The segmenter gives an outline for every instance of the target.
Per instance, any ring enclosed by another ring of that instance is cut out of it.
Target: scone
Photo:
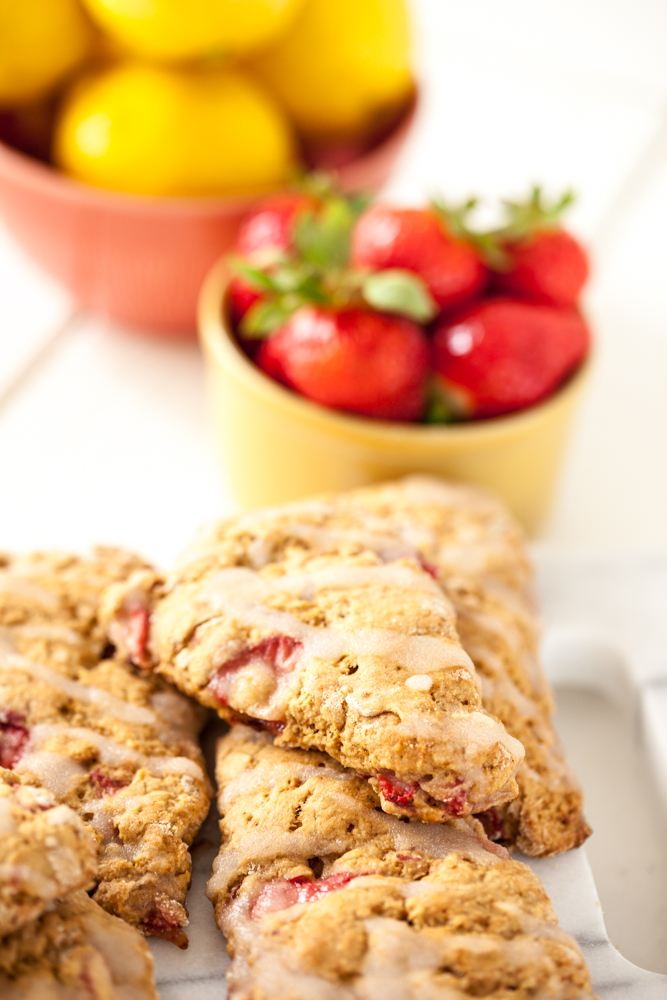
[[[500,501],[478,489],[423,476],[413,476],[400,481],[346,493],[331,499],[343,512],[351,508],[356,517],[364,517],[369,543],[379,545],[388,530],[415,547],[454,605],[460,641],[473,660],[481,681],[482,704],[525,748],[525,758],[516,775],[520,793],[515,800],[490,810],[484,819],[488,835],[531,856],[550,856],[581,845],[591,832],[583,816],[583,798],[578,783],[568,766],[550,718],[553,711],[552,695],[540,665],[538,652],[539,630],[532,595],[533,576],[522,531]]]
[[[327,531],[326,508],[319,504],[281,508],[221,524],[165,582],[142,570],[106,593],[103,604],[112,642],[137,664],[151,667],[230,722],[249,721],[272,732],[277,744],[322,750],[371,780],[386,811],[434,822],[487,810],[516,796],[515,774],[524,750],[482,707],[474,666],[458,641],[451,602],[401,539],[389,538],[382,553],[368,546],[360,536],[362,524],[348,513],[349,532],[339,530],[339,515],[333,510],[331,531]],[[147,642],[137,644],[137,636],[146,634]],[[146,625],[138,627],[143,607]]]
[[[441,825],[403,822],[378,810],[378,799],[368,783],[322,754],[275,747],[266,735],[238,726],[219,742],[217,768],[223,845],[207,890],[233,959],[228,974],[233,1000],[369,1000],[384,996],[412,1000],[453,1000],[465,997],[571,1000],[593,997],[588,972],[576,941],[558,928],[551,904],[535,874],[475,830],[476,820],[453,820]]]
[[[209,788],[196,738],[201,722],[201,711],[158,678],[140,675],[124,661],[104,658],[106,640],[97,615],[101,590],[144,563],[114,550],[100,550],[88,560],[70,556],[38,556],[20,560],[5,559],[0,574],[0,764],[19,773],[25,783],[46,787],[60,802],[71,807],[97,831],[100,841],[95,900],[148,934],[157,934],[185,947],[187,915],[183,904],[191,873],[188,847],[208,810]]]
[[[44,789],[24,786],[15,773],[2,769],[0,773],[0,938],[35,919],[69,893],[92,886],[97,869],[97,840],[93,832],[74,811],[63,805],[59,805],[53,795]]]
[[[138,1000],[159,1000],[153,984],[153,966],[151,953],[142,935],[124,922],[106,912],[83,891],[78,891],[39,918],[0,940],[0,995],[3,1000]]]

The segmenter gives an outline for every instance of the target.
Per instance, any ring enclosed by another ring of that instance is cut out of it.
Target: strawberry
[[[318,204],[316,199],[307,193],[298,191],[284,191],[264,199],[243,221],[234,246],[235,253],[251,260],[258,257],[285,253],[292,248],[292,231],[294,223],[299,214],[316,211]],[[253,305],[262,299],[261,292],[241,274],[234,274],[230,284],[229,299],[232,320],[236,325]]]
[[[486,282],[486,270],[479,252],[472,244],[456,235],[457,227],[454,222],[463,212],[449,212],[442,206],[433,205],[430,209],[398,209],[384,204],[376,204],[367,209],[359,218],[353,231],[351,265],[372,270],[404,269],[420,276],[440,309],[458,305],[477,294]],[[473,207],[472,201],[463,210]]]
[[[312,174],[304,180],[300,187],[272,195],[261,201],[242,223],[234,247],[234,254],[248,263],[271,267],[283,262],[296,251],[315,242],[337,255],[339,266],[346,264],[349,253],[349,233],[355,219],[366,203],[365,199],[343,195],[337,192],[326,175]],[[233,323],[237,324],[252,306],[263,299],[263,289],[259,288],[242,273],[235,273],[230,286],[230,306]]]
[[[560,215],[573,200],[572,192],[568,192],[557,202],[551,206],[544,204],[539,186],[535,187],[528,201],[521,203],[506,202],[505,207],[509,217],[508,225],[495,233],[500,253],[494,283],[498,289],[552,305],[575,307],[589,274],[588,258],[580,244],[560,226]]]
[[[321,205],[314,196],[303,191],[296,190],[292,191],[288,190],[264,198],[244,220],[238,233],[234,248],[235,252],[245,257],[252,257],[260,252],[269,250],[288,251],[292,246],[294,220],[301,214],[307,212],[316,212]]]
[[[461,417],[491,417],[532,405],[551,393],[584,358],[589,348],[590,336],[586,323],[576,311],[504,297],[484,301],[439,324],[435,330],[433,347],[436,384]]]
[[[406,318],[357,307],[334,309],[306,304],[300,308],[268,339],[263,342],[256,356],[257,363],[266,373],[290,386],[302,395],[321,404],[367,416],[395,420],[419,420],[424,409],[426,379],[429,366],[429,347],[425,334],[417,324]]]
[[[25,724],[25,717],[22,713],[11,710],[0,710],[0,767],[12,770],[21,757],[27,745],[30,736],[29,731]]]

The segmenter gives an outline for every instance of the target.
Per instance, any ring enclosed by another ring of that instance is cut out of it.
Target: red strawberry
[[[266,198],[246,217],[240,228],[234,247],[235,253],[251,260],[266,252],[286,252],[292,248],[294,222],[300,214],[317,211],[318,202],[312,195],[297,191],[284,191]],[[246,313],[261,297],[261,292],[250,284],[242,275],[235,274],[230,284],[229,299],[232,321],[236,325]]]
[[[494,234],[489,234],[497,248],[495,285],[500,290],[528,297],[533,300],[553,305],[575,307],[589,274],[589,265],[587,255],[579,243],[560,226],[560,215],[574,201],[574,195],[568,191],[552,206],[545,203],[540,188],[535,186],[526,202],[504,202],[509,224]]]
[[[292,245],[293,223],[298,215],[306,211],[315,212],[319,206],[318,200],[308,193],[297,191],[284,191],[264,199],[245,219],[241,226],[235,244],[234,251],[245,257],[252,257],[260,251],[273,250],[287,251]]]
[[[29,731],[25,724],[25,717],[22,713],[11,710],[1,710],[0,715],[0,767],[12,769],[21,757],[29,740]]]
[[[436,378],[445,395],[454,401],[462,415],[470,417],[488,417],[510,412],[536,403],[555,389],[585,356],[589,348],[590,336],[586,323],[576,311],[532,303],[507,297],[487,300],[440,324],[435,331],[434,344]]]
[[[321,404],[372,417],[401,420],[416,420],[421,417],[425,403],[425,385],[429,364],[429,346],[423,330],[411,320],[361,308],[346,308],[338,311],[307,305],[297,310],[276,333],[262,343],[256,358],[258,364],[268,374],[292,387],[302,395]]]
[[[496,284],[499,289],[528,297],[533,300],[557,306],[575,306],[589,274],[588,259],[581,245],[565,230],[542,231],[515,243],[504,244],[510,259],[509,269],[497,274]]]
[[[471,244],[453,234],[443,215],[434,210],[414,209],[398,209],[378,203],[366,210],[357,221],[353,234],[351,262],[353,266],[374,270],[403,269],[413,272],[422,278],[434,300],[441,309],[459,304],[475,295],[486,282],[486,270],[479,253]]]

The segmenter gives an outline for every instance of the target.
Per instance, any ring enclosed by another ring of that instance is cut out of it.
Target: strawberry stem
[[[573,189],[568,189],[556,201],[549,203],[544,199],[541,188],[537,185],[532,188],[529,198],[522,202],[503,201],[507,222],[505,226],[497,231],[507,243],[517,242],[533,235],[538,232],[559,228],[561,214],[577,200]]]

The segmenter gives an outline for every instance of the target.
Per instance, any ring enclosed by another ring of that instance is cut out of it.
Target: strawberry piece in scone
[[[476,820],[450,820],[443,824],[405,823],[378,810],[378,799],[367,782],[322,754],[277,747],[264,735],[237,726],[218,744],[217,767],[222,844],[207,891],[233,959],[228,971],[230,994],[239,1000],[311,1000],[314,996],[352,1000],[390,996],[408,1000],[452,1000],[470,997],[540,997],[567,1000],[593,1000],[589,973],[576,942],[560,929],[546,893],[532,870],[486,839]]]
[[[416,548],[424,564],[430,567],[455,608],[458,633],[463,647],[471,655],[481,682],[483,706],[525,747],[526,756],[517,773],[519,795],[512,801],[489,811],[483,818],[489,836],[530,856],[549,856],[579,846],[591,832],[583,816],[583,797],[577,781],[567,765],[552,723],[553,699],[539,661],[538,646],[540,636],[532,592],[533,575],[521,529],[501,502],[481,490],[422,476],[358,490],[336,498],[343,517],[350,506],[357,517],[366,518],[367,543],[382,548],[388,530]]]
[[[135,607],[142,586],[151,612],[149,641],[140,658],[151,657],[158,672],[230,722],[248,721],[273,733],[278,744],[320,749],[367,777],[379,792],[384,810],[433,822],[483,811],[516,795],[515,773],[524,749],[482,708],[474,667],[457,639],[452,606],[441,589],[402,540],[389,536],[381,553],[363,543],[364,523],[350,513],[344,526],[331,504],[315,502],[249,515],[224,524],[164,582],[140,573],[106,593],[104,613],[120,653],[132,655],[122,636],[127,603]]]
[[[54,796],[45,789],[23,785],[19,777],[8,769],[0,772],[0,938],[35,919],[69,893],[92,886],[97,869],[97,839],[94,833],[71,808],[58,804]]]
[[[202,711],[156,677],[142,676],[124,661],[103,658],[109,645],[98,619],[99,600],[104,587],[144,565],[139,559],[106,549],[87,559],[58,555],[5,560],[0,572],[0,760],[27,784],[47,788],[59,803],[68,806],[98,832],[99,855],[94,876],[96,901],[148,934],[157,934],[183,946],[187,945],[184,899],[189,884],[191,863],[188,848],[208,809],[209,787],[196,737],[202,721]],[[130,631],[135,650],[143,643],[141,617],[133,616]]]

